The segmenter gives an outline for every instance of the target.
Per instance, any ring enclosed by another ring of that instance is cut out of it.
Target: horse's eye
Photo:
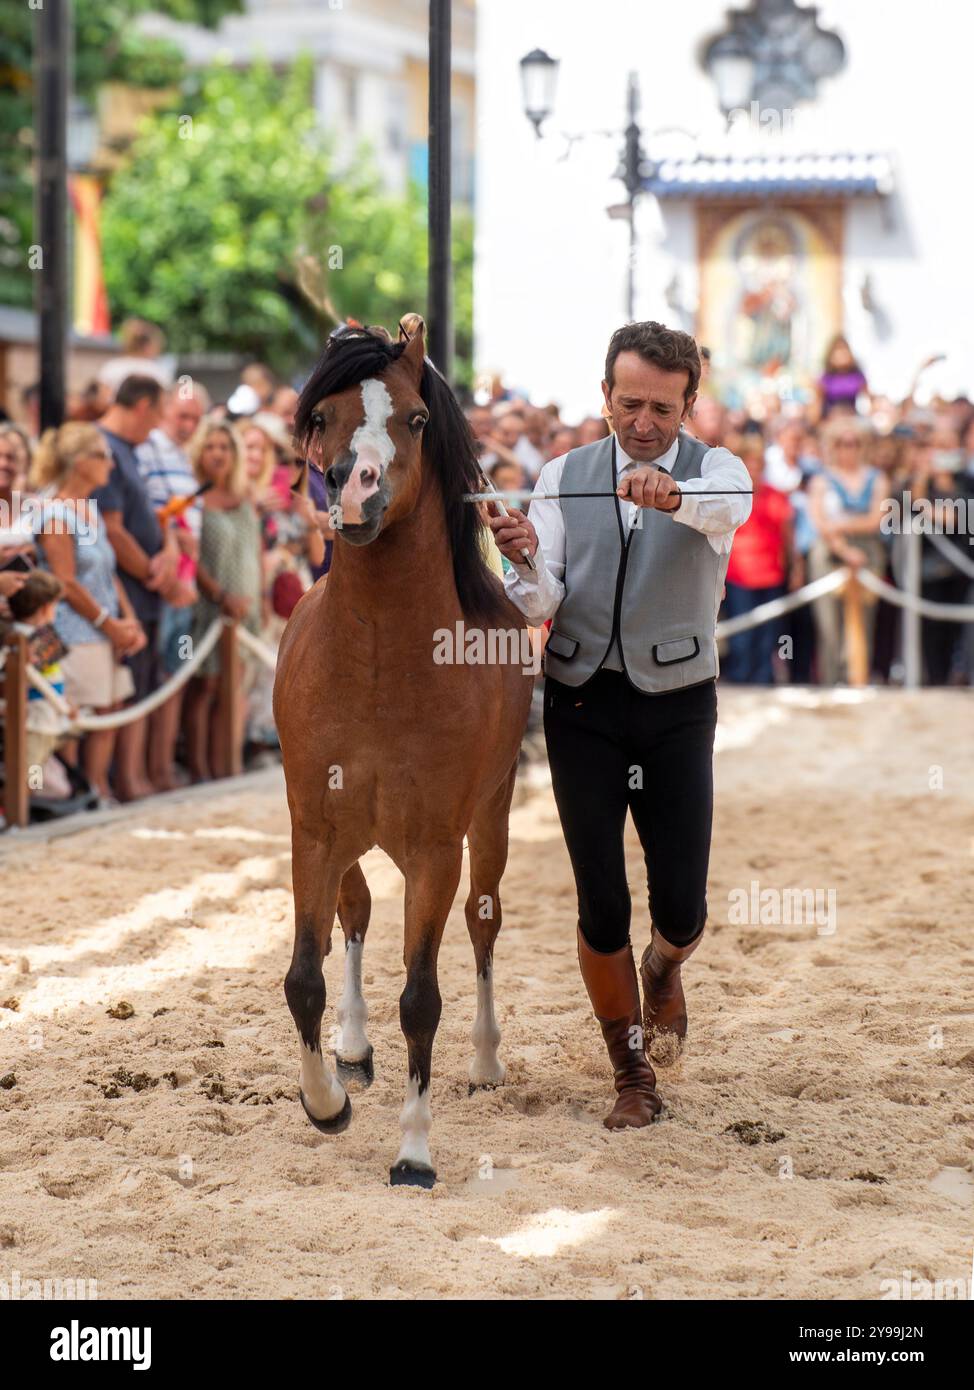
[[[423,413],[418,413],[410,418],[408,427],[413,434],[417,435],[421,432],[428,420],[428,416]]]
[[[314,411],[310,417],[310,423],[312,428],[317,431],[324,431],[326,423],[324,417],[320,412]]]

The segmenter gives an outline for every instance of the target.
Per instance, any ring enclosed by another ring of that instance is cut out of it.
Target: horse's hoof
[[[406,1160],[400,1160],[390,1170],[390,1185],[409,1185],[430,1189],[434,1186],[436,1178],[435,1170],[427,1165],[413,1164]]]
[[[472,1096],[476,1093],[482,1091],[494,1091],[503,1084],[503,1079],[497,1080],[472,1081],[468,1082],[468,1096]]]
[[[321,1120],[315,1117],[309,1109],[302,1091],[299,1088],[299,1096],[303,1109],[314,1127],[321,1132],[327,1134],[337,1134],[347,1129],[350,1123],[352,1112],[350,1099],[346,1093],[344,1106],[333,1118]]]
[[[374,1082],[374,1066],[373,1062],[374,1050],[370,1044],[366,1057],[360,1060],[346,1060],[335,1054],[336,1071],[339,1077],[346,1085],[351,1082],[357,1083],[361,1088],[368,1088]]]

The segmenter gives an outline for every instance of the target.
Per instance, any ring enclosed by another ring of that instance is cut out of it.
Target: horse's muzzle
[[[355,454],[345,449],[326,470],[324,476],[329,507],[336,519],[336,529],[342,538],[357,546],[367,544],[378,535],[390,499],[388,480],[376,456],[367,449]]]

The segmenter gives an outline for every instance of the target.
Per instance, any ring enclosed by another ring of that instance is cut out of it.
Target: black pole
[[[37,136],[36,169],[36,236],[43,260],[35,268],[37,276],[35,300],[39,325],[40,391],[40,430],[62,423],[65,410],[65,358],[68,328],[68,313],[67,130],[67,110],[70,64],[71,20],[70,0],[45,0],[42,8],[34,12],[37,31],[35,74],[35,116]]]
[[[429,17],[428,198],[428,354],[447,380],[452,380],[453,358],[453,336],[451,287],[451,0],[430,0]]]

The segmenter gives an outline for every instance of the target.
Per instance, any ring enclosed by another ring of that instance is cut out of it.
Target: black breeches
[[[627,810],[631,811],[645,856],[650,916],[658,931],[675,946],[689,944],[704,927],[707,913],[706,890],[713,811],[712,757],[717,708],[715,681],[651,696],[636,690],[622,673],[601,670],[581,687],[570,687],[548,677],[545,688],[544,723],[554,794],[575,877],[580,927],[589,946],[606,953],[620,949],[630,938],[631,899],[627,881],[623,838]]]

